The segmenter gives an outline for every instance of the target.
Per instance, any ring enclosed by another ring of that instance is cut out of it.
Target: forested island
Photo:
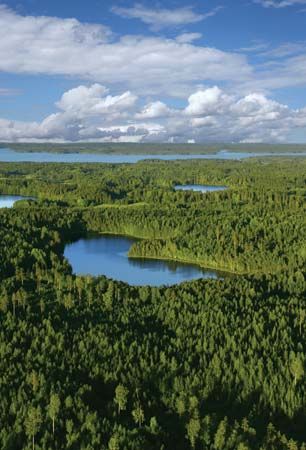
[[[305,378],[306,286],[306,158],[266,158],[239,161],[147,161],[134,164],[72,164],[0,163],[0,194],[31,197],[16,202],[13,208],[0,208],[0,348],[1,354],[0,367],[0,449],[48,449],[147,450],[190,449],[235,450],[306,449],[306,382]],[[133,286],[101,276],[76,276],[64,255],[64,246],[91,233],[110,233],[140,238],[129,250],[130,257],[182,260],[230,274],[219,279],[202,279],[171,286]],[[225,191],[203,193],[191,191],[175,190],[175,185],[202,184],[227,187]]]
[[[18,152],[30,152],[71,153],[114,154],[123,155],[130,154],[141,155],[150,154],[154,155],[189,154],[215,154],[221,151],[226,150],[234,152],[269,153],[306,153],[306,144],[251,144],[228,143],[206,144],[182,144],[148,143],[150,144],[141,143],[137,144],[133,143],[91,143],[93,142],[83,143],[16,143],[4,142],[0,144],[0,149],[9,148]]]

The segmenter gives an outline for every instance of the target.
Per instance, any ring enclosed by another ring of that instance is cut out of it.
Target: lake
[[[156,286],[177,284],[186,281],[202,278],[218,279],[223,277],[216,271],[203,269],[195,265],[159,260],[129,258],[128,253],[130,246],[137,240],[133,238],[114,235],[99,235],[79,240],[71,244],[67,244],[64,251],[64,255],[68,260],[72,267],[74,272],[79,275],[85,275],[89,274],[93,276],[105,275],[109,278],[122,281],[134,285],[145,285]]]
[[[20,196],[14,195],[0,195],[0,208],[9,208],[13,207],[14,203],[19,200],[31,199],[31,197]]]
[[[219,186],[203,185],[191,184],[189,185],[177,185],[173,188],[177,191],[191,191],[204,193],[211,192],[216,192],[223,191],[229,189],[225,186]]]
[[[115,164],[122,163],[137,163],[138,161],[155,159],[156,160],[180,160],[201,159],[212,160],[210,159],[223,160],[239,160],[252,157],[277,156],[293,156],[306,157],[306,153],[266,153],[234,152],[223,150],[213,154],[175,154],[171,155],[155,154],[150,155],[148,154],[143,155],[139,154],[109,154],[63,153],[36,152],[19,152],[6,148],[0,148],[0,161],[5,162],[44,162],[79,163],[111,163]]]

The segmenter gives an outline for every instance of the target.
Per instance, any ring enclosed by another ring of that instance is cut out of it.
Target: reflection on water
[[[202,278],[211,278],[216,279],[222,277],[215,271],[202,269],[196,265],[179,263],[172,261],[154,260],[138,258],[128,258],[127,254],[131,245],[136,239],[125,237],[109,235],[101,235],[96,237],[92,237],[80,240],[71,244],[66,245],[64,255],[67,258],[76,274],[84,275],[89,274],[95,276],[104,275],[110,278],[126,282],[132,285],[145,285],[156,286],[176,284],[185,281]]]

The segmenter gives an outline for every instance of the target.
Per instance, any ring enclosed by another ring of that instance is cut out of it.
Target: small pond
[[[99,236],[89,237],[66,245],[64,255],[70,263],[74,272],[79,275],[90,275],[95,276],[104,275],[110,278],[126,282],[132,285],[148,285],[152,286],[171,285],[194,279],[205,278],[217,279],[223,277],[217,271],[203,269],[196,265],[160,260],[136,258],[129,258],[128,253],[130,246],[137,240],[132,238],[115,235],[97,235]]]
[[[13,206],[16,201],[22,200],[33,199],[30,197],[21,196],[13,195],[0,195],[0,208],[9,208],[13,207]]]
[[[192,191],[204,193],[210,192],[214,192],[223,191],[229,189],[225,186],[219,186],[203,185],[193,184],[190,184],[186,185],[177,185],[173,188],[178,191]]]

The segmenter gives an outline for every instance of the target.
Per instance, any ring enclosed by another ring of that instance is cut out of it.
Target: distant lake
[[[229,189],[225,186],[221,186],[201,185],[191,184],[189,185],[177,185],[173,188],[178,191],[191,191],[205,193],[210,192],[214,192],[223,191]]]
[[[93,276],[105,275],[109,278],[126,282],[132,285],[148,285],[152,286],[171,285],[194,279],[205,278],[217,279],[223,277],[216,271],[203,269],[195,265],[159,260],[128,258],[127,255],[131,245],[136,241],[136,239],[114,235],[100,235],[79,240],[71,244],[67,244],[64,251],[64,255],[70,263],[75,274],[82,275],[89,274]]]
[[[9,208],[13,207],[14,203],[19,200],[22,200],[31,199],[31,197],[20,196],[10,195],[0,195],[0,208]]]
[[[236,152],[232,152],[224,150],[218,152],[214,154],[173,154],[169,155],[157,154],[107,154],[73,153],[28,152],[19,152],[6,148],[0,148],[0,161],[5,162],[43,162],[82,163],[111,163],[115,164],[120,163],[136,163],[142,160],[180,160],[203,159],[209,160],[213,159],[222,160],[239,160],[251,157],[278,156],[306,156],[306,153],[295,153],[291,152],[285,153],[266,153]]]

